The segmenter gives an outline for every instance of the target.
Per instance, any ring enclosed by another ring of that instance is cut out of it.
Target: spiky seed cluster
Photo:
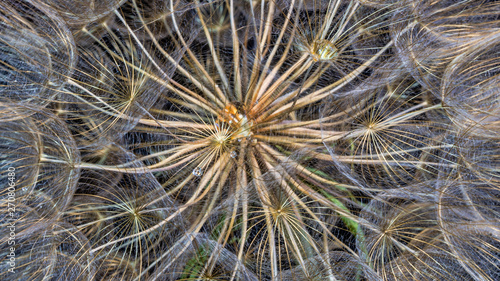
[[[258,1],[238,0],[143,0],[69,1],[10,0],[0,3],[0,170],[1,191],[0,280],[471,280],[498,280],[500,259],[498,227],[500,189],[498,151],[500,6],[496,1],[469,0],[465,1],[291,0]]]

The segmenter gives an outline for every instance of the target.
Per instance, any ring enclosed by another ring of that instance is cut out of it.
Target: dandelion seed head
[[[223,136],[218,136],[217,139],[218,142],[224,141],[224,142],[236,140],[240,141],[241,138],[246,138],[252,135],[251,129],[253,125],[253,121],[251,120],[233,104],[228,104],[222,111],[219,116],[217,122],[219,124],[228,124],[225,125],[230,133]]]
[[[321,61],[325,61],[334,60],[338,55],[338,49],[333,42],[332,42],[328,40],[318,40],[311,43],[308,50],[312,58],[315,62]]]
[[[499,280],[497,226],[499,189],[499,74],[498,1],[457,1],[301,0],[106,0],[102,6],[95,1],[60,0],[0,0],[0,79],[0,129],[0,182],[15,186],[19,248],[16,253],[16,280],[56,279],[61,280],[404,280]],[[5,203],[0,219],[9,217]],[[9,251],[0,251],[2,261]],[[8,270],[0,270],[1,281]]]

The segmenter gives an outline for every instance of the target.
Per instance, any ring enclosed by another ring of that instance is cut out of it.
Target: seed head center
[[[335,58],[338,54],[338,50],[336,46],[331,42],[328,40],[323,39],[323,40],[314,41],[311,45],[310,48],[310,52],[312,56],[314,61],[320,61],[331,60]]]
[[[252,135],[251,128],[253,124],[253,121],[249,119],[243,110],[239,109],[233,104],[227,104],[221,112],[218,117],[217,124],[223,124],[221,123],[227,124],[231,128],[232,134],[231,139],[249,138]]]

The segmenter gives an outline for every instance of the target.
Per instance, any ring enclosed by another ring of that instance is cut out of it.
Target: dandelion
[[[280,0],[276,1],[221,0],[117,1],[54,1],[14,0],[0,4],[0,118],[0,167],[16,166],[20,176],[16,179],[20,252],[15,279],[94,280],[430,280],[495,280],[498,264],[495,206],[498,184],[495,86],[497,82],[497,4],[484,1],[449,2],[407,1]],[[6,260],[8,236],[0,236],[1,260]],[[9,181],[5,172],[1,171],[1,182]],[[0,213],[6,219],[7,206]]]

